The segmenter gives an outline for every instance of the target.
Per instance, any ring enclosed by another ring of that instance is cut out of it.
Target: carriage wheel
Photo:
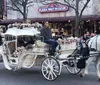
[[[82,69],[77,68],[77,64],[79,56],[70,56],[66,57],[68,58],[68,64],[66,66],[66,70],[67,68],[68,72],[74,75],[78,74],[81,70]]]
[[[100,57],[99,60],[97,62],[96,68],[97,72],[97,76],[98,76],[100,82]]]
[[[42,73],[44,77],[48,80],[54,80],[58,77],[60,70],[60,66],[58,62],[55,58],[51,57],[49,57],[45,59],[42,64]]]

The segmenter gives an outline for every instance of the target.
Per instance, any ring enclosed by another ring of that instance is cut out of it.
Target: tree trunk
[[[24,13],[23,11],[23,19],[25,23],[27,19],[26,7],[25,5],[23,8]]]
[[[78,37],[79,37],[79,19],[77,18],[75,22],[75,36]]]
[[[23,16],[23,21],[26,22],[27,18],[25,13]]]
[[[79,10],[78,12],[79,8],[79,0],[76,0],[76,12],[75,10],[76,14],[75,12],[76,16],[75,23],[75,28],[74,35],[77,37],[79,37],[79,28],[78,30],[79,22]]]

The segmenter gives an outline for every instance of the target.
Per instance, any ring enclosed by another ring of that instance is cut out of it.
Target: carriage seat
[[[37,40],[35,43],[37,47],[47,47],[49,45],[45,43],[40,40]]]
[[[35,43],[35,47],[33,47],[33,52],[37,52],[41,53],[50,52],[50,45],[43,42],[39,40],[38,39]]]

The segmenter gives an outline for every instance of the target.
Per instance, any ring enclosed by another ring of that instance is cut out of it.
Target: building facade
[[[28,18],[51,18],[64,17],[68,17],[75,16],[75,12],[72,8],[68,7],[68,10],[65,10],[65,12],[62,7],[62,9],[63,11],[59,11],[59,10],[55,12],[52,8],[51,10],[53,11],[51,12],[46,11],[46,8],[45,6],[43,4],[39,3],[34,3],[34,5],[29,7],[28,10]],[[89,15],[87,16],[92,15],[97,15],[99,9],[100,1],[98,0],[91,0],[88,5],[88,8],[87,6],[83,13],[83,16],[86,16]],[[10,19],[17,19],[22,18],[21,14],[20,13],[15,11],[15,12],[10,10],[10,12],[8,9],[8,14],[7,18]],[[81,9],[83,5],[83,2],[84,4],[86,0],[83,0],[83,1],[80,5],[79,9]],[[59,2],[66,4],[64,1],[65,0],[59,0]],[[47,6],[53,5],[51,6],[55,5],[55,4],[48,4]],[[38,10],[40,9],[38,8],[42,8],[42,9],[42,12]],[[51,7],[47,7],[49,10],[50,8]],[[59,4],[57,3],[56,3],[57,6]],[[43,12],[44,9],[45,11]],[[44,8],[41,7],[43,7],[44,6]]]
[[[75,23],[75,10],[70,7],[64,5],[62,5],[67,3],[64,2],[64,0],[58,0],[58,3],[52,3],[45,5],[44,5],[41,3],[39,3],[35,2],[34,5],[30,6],[27,11],[28,11],[28,15],[27,13],[28,19],[30,19],[32,21],[36,21],[40,22],[47,21],[51,22],[51,28],[58,29],[67,29],[66,33],[68,31],[69,33],[67,34],[71,34],[75,26],[74,27]],[[99,28],[100,30],[100,20],[99,22],[100,18],[100,0],[91,0],[88,5],[85,9],[82,15],[83,15],[82,18],[83,22],[80,24],[83,25],[78,28],[82,30],[80,32],[85,29],[89,30],[90,32],[94,32],[98,30]],[[11,10],[7,10],[7,17],[8,21],[10,18],[10,20],[13,19],[21,19],[23,18],[21,14],[18,12]],[[87,0],[83,0],[79,5],[79,10],[81,10],[84,5],[83,5],[86,1]],[[72,5],[75,5],[75,2],[73,2]],[[64,4],[61,4],[60,3],[60,2],[63,3]],[[34,0],[32,1],[36,1],[38,0]],[[47,1],[52,1],[50,0],[49,0]],[[10,0],[6,0],[8,1]]]

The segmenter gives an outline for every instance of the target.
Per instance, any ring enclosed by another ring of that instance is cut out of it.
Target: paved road
[[[93,65],[90,66],[89,71],[90,71],[89,75],[83,78],[79,78],[81,77],[78,75],[72,75],[67,72],[66,69],[63,68],[61,75],[54,81],[48,81],[43,77],[41,73],[41,69],[40,67],[36,67],[36,65],[34,68],[28,69],[23,69],[20,71],[15,72],[6,70],[2,62],[0,65],[0,85],[100,85],[100,82],[99,82],[97,77],[96,76],[95,70]]]

